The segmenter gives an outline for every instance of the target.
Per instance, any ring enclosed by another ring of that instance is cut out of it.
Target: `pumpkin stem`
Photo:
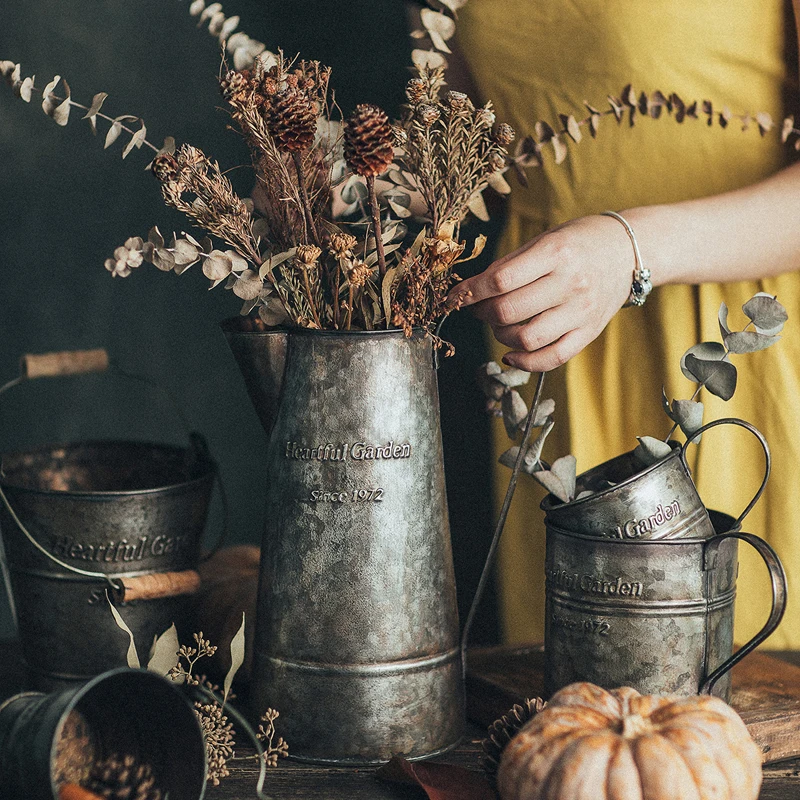
[[[626,739],[633,739],[652,731],[653,727],[649,720],[637,713],[625,715],[622,720],[622,728],[621,735]]]

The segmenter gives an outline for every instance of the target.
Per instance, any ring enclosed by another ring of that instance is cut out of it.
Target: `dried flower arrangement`
[[[167,138],[160,148],[148,141],[145,121],[132,115],[108,116],[101,111],[108,94],[97,93],[88,107],[73,100],[66,80],[63,96],[56,95],[58,75],[42,89],[13,62],[0,60],[0,71],[23,101],[30,102],[34,93],[41,93],[43,110],[59,125],[66,125],[72,108],[82,109],[94,132],[100,119],[109,124],[103,145],[108,148],[123,134],[130,136],[121,157],[145,146],[156,153],[150,167],[160,183],[165,204],[184,213],[207,236],[173,235],[168,241],[155,226],[146,237],[130,237],[105,263],[112,276],[126,277],[144,261],[180,275],[198,262],[213,288],[221,283],[243,301],[244,326],[256,329],[284,325],[330,330],[423,329],[440,345],[436,332],[442,319],[460,305],[455,266],[479,254],[485,243],[479,236],[467,259],[459,228],[470,213],[481,219],[489,218],[481,193],[489,186],[504,194],[511,190],[503,175],[510,168],[525,182],[524,169],[541,165],[545,147],[552,147],[556,164],[567,158],[567,141],[580,142],[585,128],[595,137],[603,115],[634,124],[638,116],[673,115],[678,123],[704,115],[724,128],[737,118],[745,131],[754,120],[762,136],[775,127],[769,114],[734,114],[727,108],[716,112],[711,101],[686,103],[676,93],[637,93],[627,85],[619,96],[609,95],[605,111],[588,104],[585,119],[560,113],[560,126],[538,121],[533,134],[521,138],[512,157],[506,150],[515,138],[510,126],[496,123],[490,103],[477,109],[463,93],[444,90],[445,55],[455,31],[454,15],[467,0],[444,0],[421,12],[422,28],[411,36],[430,40],[430,48],[412,51],[417,76],[407,86],[408,104],[401,120],[393,124],[382,109],[363,104],[344,122],[330,92],[330,69],[315,61],[288,59],[238,30],[239,18],[225,15],[220,4],[194,0],[188,9],[221,43],[225,56],[220,85],[231,116],[249,145],[256,182],[253,199],[239,197],[219,165],[196,147]],[[788,117],[781,134],[800,147],[800,131]],[[422,224],[417,236],[409,236],[407,220]],[[223,242],[225,250],[215,247],[213,238]]]
[[[678,427],[689,439],[702,427],[704,406],[697,398],[703,388],[726,402],[733,396],[737,383],[737,369],[729,356],[755,352],[765,349],[776,343],[788,317],[785,309],[774,296],[759,292],[742,306],[742,310],[749,321],[741,331],[731,331],[728,322],[728,308],[724,302],[719,309],[718,320],[721,342],[703,342],[689,348],[682,356],[680,366],[683,375],[698,385],[690,399],[670,401],[662,387],[662,404],[664,411],[673,423],[664,440],[649,436],[637,437],[639,443],[634,452],[643,469],[674,452],[669,442]],[[499,462],[513,469],[523,447],[521,470],[535,479],[563,503],[593,494],[589,489],[580,489],[576,482],[576,458],[570,454],[559,458],[550,465],[541,458],[544,443],[554,424],[555,403],[551,399],[538,402],[532,426],[540,431],[532,442],[513,446],[500,456]],[[487,411],[494,416],[502,417],[508,436],[513,439],[522,436],[530,412],[516,387],[527,383],[529,374],[515,368],[503,369],[494,361],[480,367],[479,381],[487,400]]]
[[[203,732],[207,754],[207,781],[215,786],[230,775],[228,765],[231,761],[260,759],[266,767],[276,767],[279,758],[288,756],[288,745],[282,737],[277,737],[275,725],[280,713],[268,707],[261,716],[258,731],[252,732],[243,717],[228,706],[228,701],[235,699],[231,687],[235,676],[244,661],[245,653],[245,619],[243,613],[241,626],[231,641],[230,648],[231,665],[224,679],[222,690],[194,669],[199,660],[214,656],[217,650],[200,632],[193,635],[194,646],[180,645],[176,628],[172,626],[154,641],[146,666],[148,670],[167,676],[177,683],[186,686],[193,701],[195,712]],[[261,754],[236,758],[234,727],[228,716],[233,715],[235,723],[245,727],[247,733],[261,744]],[[128,666],[140,669],[141,661],[135,647],[133,634],[116,608],[109,603],[115,622],[129,636]],[[260,783],[256,793],[261,797]]]

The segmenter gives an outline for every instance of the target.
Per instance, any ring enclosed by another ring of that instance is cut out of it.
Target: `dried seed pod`
[[[312,245],[299,245],[297,248],[297,259],[306,267],[312,267],[316,265],[322,252],[319,247]]]
[[[372,269],[362,261],[358,261],[348,272],[348,280],[349,284],[355,287],[359,287],[365,285],[372,273]]]
[[[312,145],[316,130],[316,114],[312,103],[303,92],[290,89],[273,96],[267,119],[269,130],[278,148],[286,152],[301,152],[306,150]]]
[[[224,77],[220,81],[220,87],[224,98],[234,105],[242,105],[246,102],[247,97],[252,91],[252,79],[249,70],[235,71],[227,71]]]
[[[152,163],[152,173],[160,182],[165,183],[177,180],[179,173],[179,167],[177,159],[171,153],[159,153],[154,159]]]
[[[445,96],[445,101],[452,111],[461,111],[465,109],[469,106],[469,98],[465,93],[456,91],[448,91]]]
[[[356,245],[358,241],[356,237],[346,233],[337,231],[330,235],[330,247],[333,253],[339,258],[343,258],[348,256]]]
[[[427,91],[427,86],[425,81],[420,78],[413,78],[406,84],[406,95],[410,103],[415,105],[419,103],[425,98]]]
[[[486,772],[491,776],[496,775],[501,756],[506,746],[525,724],[544,708],[546,704],[540,697],[525,700],[524,705],[515,704],[510,711],[491,725],[487,732],[488,736],[481,743],[484,755],[482,764]],[[492,413],[498,414],[490,401],[487,407],[491,406]]]
[[[346,123],[344,129],[344,152],[347,163],[355,173],[365,177],[373,177],[385,171],[393,159],[393,131],[387,115],[378,105],[360,104]]]
[[[515,132],[513,128],[506,123],[501,123],[495,130],[493,136],[495,142],[504,147],[506,147],[514,141],[515,137]]]
[[[132,756],[113,755],[94,764],[86,787],[105,800],[163,800],[163,794],[155,785],[155,779],[150,766],[139,762]]]
[[[421,105],[417,110],[417,114],[422,123],[427,127],[431,126],[440,119],[441,113],[436,106],[428,105]]]

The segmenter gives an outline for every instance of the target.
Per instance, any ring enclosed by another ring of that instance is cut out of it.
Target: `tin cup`
[[[733,517],[710,510],[710,517],[718,534],[710,538],[629,541],[576,534],[546,523],[545,691],[548,695],[575,681],[588,681],[606,688],[630,686],[644,694],[714,694],[727,700],[730,694],[730,669],[776,630],[786,606],[786,576],[775,550],[759,537],[736,530]],[[739,539],[753,546],[767,565],[772,583],[772,610],[762,630],[734,654],[733,649],[734,604]]]
[[[92,764],[111,755],[130,756],[151,767],[157,788],[172,800],[202,800],[206,783],[206,749],[202,731],[192,706],[175,684],[151,672],[122,668],[105,673],[79,687],[53,694],[27,693],[16,695],[0,705],[0,794],[4,800],[57,800],[63,783],[78,783],[87,776]]]
[[[592,494],[565,504],[551,494],[545,497],[540,506],[546,513],[546,522],[558,528],[585,535],[626,540],[654,540],[683,538],[702,539],[715,535],[714,527],[692,479],[686,459],[686,448],[704,432],[719,425],[730,424],[745,428],[757,438],[766,456],[764,477],[758,491],[732,525],[730,530],[738,530],[743,520],[761,496],[770,473],[771,461],[768,445],[762,434],[751,424],[736,418],[725,418],[703,425],[682,445],[671,441],[672,453],[643,471],[639,459],[630,451],[590,469],[577,477],[576,494],[588,489]]]

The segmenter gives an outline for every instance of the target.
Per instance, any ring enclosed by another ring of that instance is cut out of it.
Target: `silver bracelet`
[[[642,266],[641,255],[635,235],[631,226],[619,213],[612,211],[602,211],[601,215],[612,217],[620,222],[624,227],[632,244],[635,257],[635,263],[630,294],[628,300],[623,307],[632,306],[643,306],[653,287],[650,279],[651,275],[650,270]]]

